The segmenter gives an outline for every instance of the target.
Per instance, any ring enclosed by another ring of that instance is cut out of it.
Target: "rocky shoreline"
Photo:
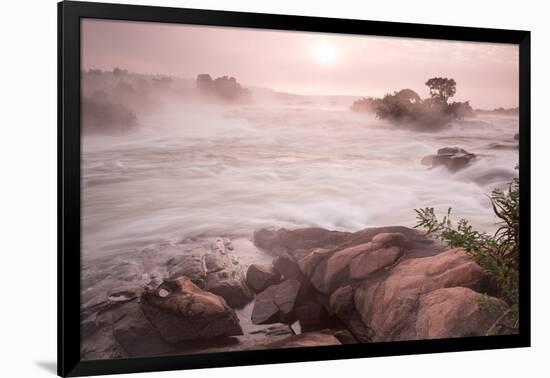
[[[129,357],[328,345],[419,339],[445,338],[486,335],[507,305],[496,297],[495,286],[481,268],[461,250],[448,248],[445,244],[427,237],[417,230],[397,226],[365,229],[355,233],[331,231],[318,228],[257,230],[250,239],[210,238],[187,239],[132,254],[97,260],[86,263],[82,271],[81,314],[81,357],[86,360]]]

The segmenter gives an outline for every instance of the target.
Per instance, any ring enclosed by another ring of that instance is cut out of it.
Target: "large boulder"
[[[230,253],[231,244],[226,240],[218,239],[214,244],[211,251],[204,256],[204,263],[206,270],[206,278],[205,289],[224,298],[229,306],[236,308],[243,306],[252,300],[253,294],[247,286],[244,274],[236,256]]]
[[[303,274],[309,279],[316,291],[328,298],[328,303],[322,302],[329,313],[342,321],[357,340],[364,342],[414,339],[426,336],[426,332],[416,328],[420,319],[430,319],[432,312],[450,308],[458,303],[458,289],[439,292],[438,300],[447,295],[445,306],[441,304],[435,305],[424,296],[439,289],[458,288],[470,290],[463,300],[468,300],[465,307],[474,296],[481,297],[481,293],[494,294],[494,284],[483,270],[462,249],[449,249],[443,243],[435,241],[417,231],[401,227],[384,227],[363,230],[349,235],[337,245],[328,248],[314,247],[299,260],[298,265]],[[464,318],[455,324],[447,324],[439,334],[454,334],[458,336],[469,333],[484,334],[492,316],[480,313],[473,317],[470,331],[460,324]],[[427,311],[419,312],[423,307]],[[435,337],[435,331],[429,337]]]
[[[407,259],[394,266],[387,274],[369,279],[364,280],[354,292],[354,302],[363,323],[367,328],[372,330],[375,336],[373,341],[383,341],[406,340],[418,338],[417,330],[418,312],[423,296],[438,289],[460,287],[478,291],[483,291],[490,286],[488,278],[482,269],[461,249],[452,249],[437,255],[428,257]],[[472,328],[477,330],[476,334],[481,335],[486,331],[485,323],[481,324],[475,323],[476,319],[470,319],[473,323]],[[444,294],[451,296],[457,295],[456,291],[441,292],[439,299]],[[448,299],[454,303],[456,299]]]
[[[497,298],[485,297],[481,294],[465,287],[440,288],[421,296],[419,302],[419,307],[416,319],[415,331],[417,339],[429,339],[474,336],[484,335],[491,327],[505,310],[506,304]],[[487,305],[481,305],[485,301]]]
[[[392,265],[403,255],[405,247],[410,244],[402,233],[394,232],[381,232],[372,236],[369,241],[329,252],[316,250],[312,251],[301,259],[299,265],[303,272],[308,275],[314,287],[319,291],[326,294],[330,294],[340,287],[352,281],[365,278],[371,274]]]
[[[431,155],[424,157],[421,161],[422,164],[434,168],[438,166],[445,166],[449,171],[455,172],[466,167],[478,157],[474,154],[470,153],[463,149],[458,147],[445,147],[438,150],[436,155]]]
[[[258,293],[264,290],[268,287],[275,284],[279,283],[281,279],[281,274],[274,269],[273,266],[265,266],[257,264],[251,264],[248,269],[246,275],[246,280],[248,285],[254,292]]]
[[[301,285],[299,281],[290,279],[276,285],[271,286],[256,296],[256,299],[252,313],[252,322],[255,324],[264,324],[281,322],[284,323],[290,323],[294,321],[292,314],[300,289]]]
[[[173,280],[168,280],[154,290],[148,290],[143,293],[141,300],[143,312],[154,326],[165,341],[169,343],[176,343],[188,340],[210,338],[224,336],[234,336],[243,334],[239,321],[234,311],[228,306],[223,298],[212,293],[201,290],[186,277],[181,277]]]

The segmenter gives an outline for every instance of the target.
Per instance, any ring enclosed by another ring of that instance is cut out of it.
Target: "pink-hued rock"
[[[228,306],[223,298],[212,293],[201,290],[186,277],[166,281],[155,289],[144,292],[141,298],[142,309],[146,316],[167,343],[176,343],[187,340],[210,338],[222,336],[229,336],[242,335],[242,330],[237,317],[233,310]]]
[[[314,274],[312,278],[312,282],[317,289],[323,293],[330,294],[349,279],[350,262],[357,256],[365,253],[371,250],[372,244],[370,243],[366,243],[355,246],[346,248],[342,250],[335,252],[331,257],[327,259],[326,268],[323,273],[320,269],[317,272],[322,273],[322,277],[318,274]]]
[[[441,288],[420,296],[418,312],[416,318],[415,333],[415,339],[427,339],[461,337],[484,335],[497,320],[502,313],[491,309],[500,308],[503,312],[507,305],[500,300],[490,297],[485,297],[481,294],[470,289],[462,287]],[[479,305],[483,301],[489,301],[488,306]]]
[[[452,249],[434,256],[410,259],[400,262],[384,277],[373,280],[366,280],[355,290],[354,297],[355,305],[361,316],[363,323],[375,333],[375,341],[386,341],[416,339],[417,310],[422,296],[438,289],[457,287],[469,288],[473,290],[482,290],[487,282],[487,276],[477,264],[461,249]],[[484,328],[480,327],[478,332],[483,333]]]
[[[391,247],[376,249],[370,252],[358,256],[351,261],[350,266],[350,279],[362,279],[379,270],[390,266],[396,262],[402,254],[402,249],[397,246],[391,246]]]

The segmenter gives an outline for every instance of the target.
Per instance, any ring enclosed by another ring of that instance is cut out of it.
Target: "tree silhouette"
[[[449,98],[454,96],[456,92],[456,83],[454,79],[444,78],[438,77],[434,77],[426,81],[425,85],[429,87],[430,91],[430,97],[446,104]]]

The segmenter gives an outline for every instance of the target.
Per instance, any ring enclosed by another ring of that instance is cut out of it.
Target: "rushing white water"
[[[354,113],[342,104],[317,104],[313,101],[303,105],[255,105],[235,107],[189,105],[166,108],[162,113],[141,119],[141,129],[135,133],[117,136],[87,136],[83,137],[82,180],[82,243],[84,256],[89,258],[130,251],[154,243],[197,235],[248,235],[260,227],[288,227],[318,226],[329,229],[355,231],[369,226],[388,225],[414,226],[415,222],[414,208],[430,206],[444,212],[451,205],[456,217],[467,217],[477,227],[487,231],[493,230],[495,221],[487,195],[495,187],[502,187],[513,177],[518,159],[518,150],[489,148],[491,143],[514,144],[513,137],[518,131],[518,117],[483,116],[459,122],[440,132],[430,133],[398,129],[368,115]],[[445,146],[459,146],[480,156],[477,162],[456,174],[442,168],[429,169],[419,163],[422,158]]]

